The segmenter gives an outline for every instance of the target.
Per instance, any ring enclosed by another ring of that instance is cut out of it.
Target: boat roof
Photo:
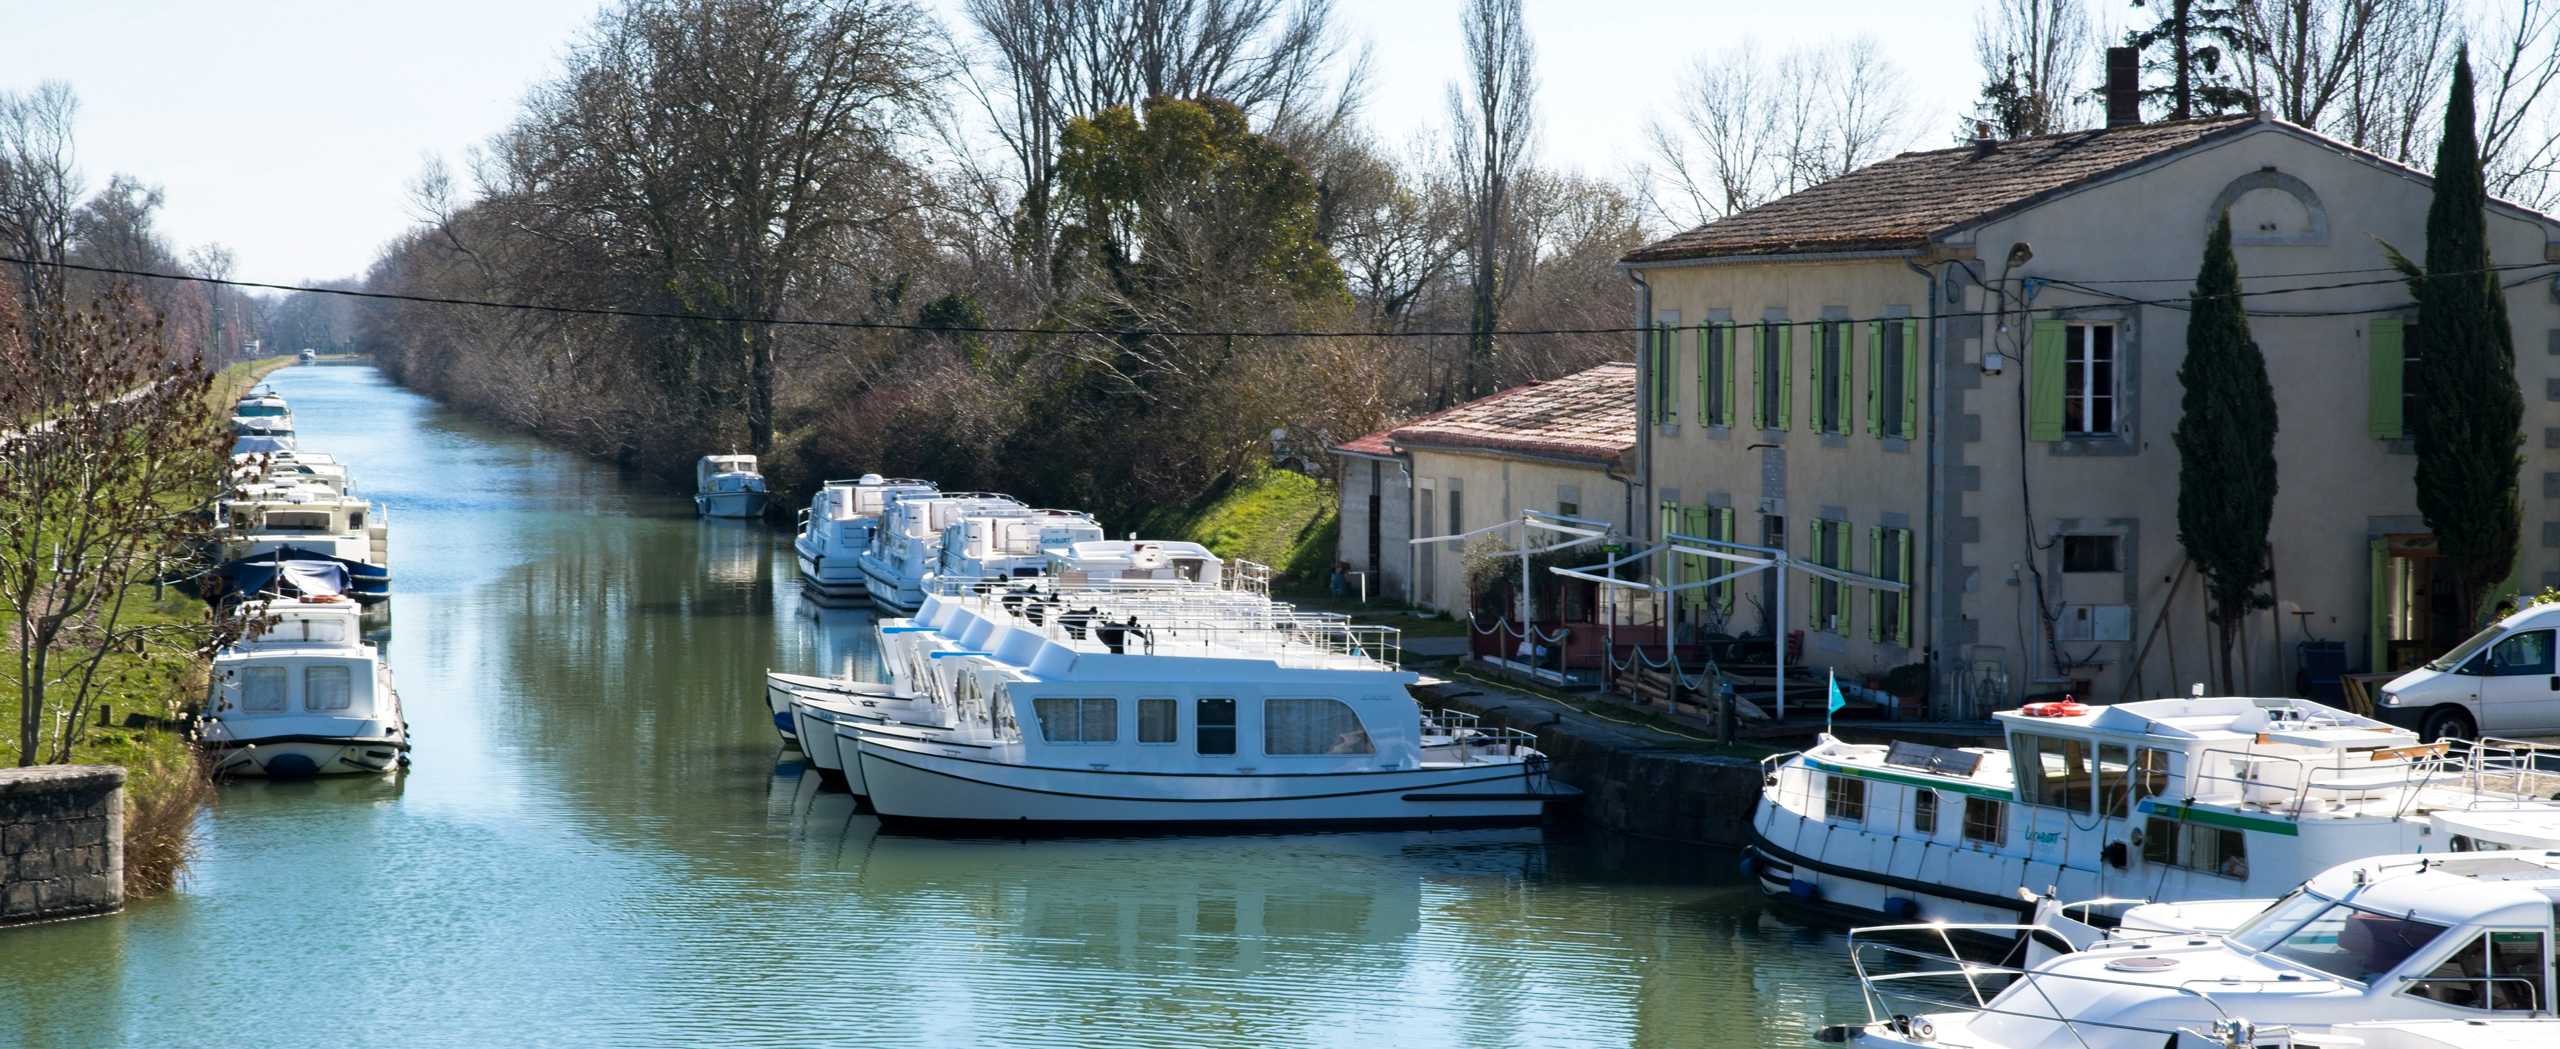
[[[1074,561],[1125,561],[1142,548],[1157,547],[1168,556],[1222,561],[1201,543],[1176,540],[1103,540],[1078,541],[1068,545],[1061,557]]]
[[[1250,680],[1279,670],[1378,673],[1409,685],[1420,677],[1394,665],[1401,636],[1395,628],[1350,623],[1345,615],[1309,612],[1248,592],[1194,586],[1139,589],[1052,590],[1040,623],[1023,615],[1028,590],[982,588],[970,593],[929,595],[914,619],[883,625],[895,632],[931,632],[930,642],[952,655],[966,654],[1046,680]],[[1125,624],[1124,648],[1142,645],[1148,650],[1110,653],[1101,628]],[[1069,618],[1084,615],[1080,631],[1067,628]]]
[[[2134,736],[2203,742],[2254,740],[2329,749],[2415,742],[2415,734],[2378,720],[2306,700],[2286,697],[2197,697],[2148,700],[2087,708],[2087,712],[2069,716],[2036,716],[2023,709],[1995,712],[1996,720],[2019,731],[2048,733],[2058,730],[2083,730],[2072,734]]]
[[[855,487],[912,487],[930,491],[936,489],[933,482],[918,479],[898,478],[887,478],[877,474],[866,474],[856,479],[832,479],[824,481],[822,487],[832,488]]]
[[[2445,925],[2510,923],[2537,927],[2548,924],[2555,902],[2560,902],[2560,849],[2458,853],[2418,853],[2364,858],[2328,869],[2308,880],[2303,887],[2320,896],[2395,916],[2405,915]]]

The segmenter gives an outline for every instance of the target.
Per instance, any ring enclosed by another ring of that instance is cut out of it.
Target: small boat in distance
[[[931,481],[885,478],[878,474],[866,474],[855,480],[829,480],[812,498],[810,506],[800,512],[794,547],[799,568],[808,591],[828,600],[858,600],[869,596],[860,557],[871,545],[885,505],[903,498],[930,497],[937,492]]]
[[[770,499],[765,480],[758,471],[758,460],[754,455],[706,455],[697,462],[697,489],[694,499],[698,515],[721,518],[754,518],[762,515]]]
[[[337,566],[327,562],[294,562],[289,569],[306,594],[299,599],[266,597],[244,603],[241,610],[253,632],[215,656],[197,744],[213,756],[215,775],[303,778],[324,774],[379,773],[406,762],[407,728],[388,667],[374,643],[363,640],[356,604],[330,590]]]

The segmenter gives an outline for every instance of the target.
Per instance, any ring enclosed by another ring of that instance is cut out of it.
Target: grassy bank
[[[1338,537],[1337,499],[1333,488],[1294,472],[1271,470],[1224,488],[1192,506],[1146,514],[1131,523],[1139,535],[1199,542],[1224,559],[1242,558],[1271,566],[1280,585],[1322,584],[1328,576]]]
[[[207,394],[210,406],[225,417],[239,397],[270,374],[294,363],[298,359],[290,354],[238,362],[223,369],[218,373]]]

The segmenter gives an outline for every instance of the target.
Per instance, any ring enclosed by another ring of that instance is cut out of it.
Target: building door
[[[2372,654],[2374,672],[2395,673],[2425,664],[2453,648],[2472,634],[2459,607],[2449,567],[2431,534],[2393,534],[2375,541],[2374,573],[2375,617]]]
[[[2554,666],[2554,630],[2526,630],[2501,639],[2482,656],[2488,661],[2479,684],[2480,731],[2484,734],[2546,734],[2560,730],[2560,673]]]

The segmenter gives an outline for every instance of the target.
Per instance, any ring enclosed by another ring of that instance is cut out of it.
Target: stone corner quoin
[[[122,836],[124,769],[117,766],[53,765],[0,769],[0,926],[111,913],[123,907]]]

